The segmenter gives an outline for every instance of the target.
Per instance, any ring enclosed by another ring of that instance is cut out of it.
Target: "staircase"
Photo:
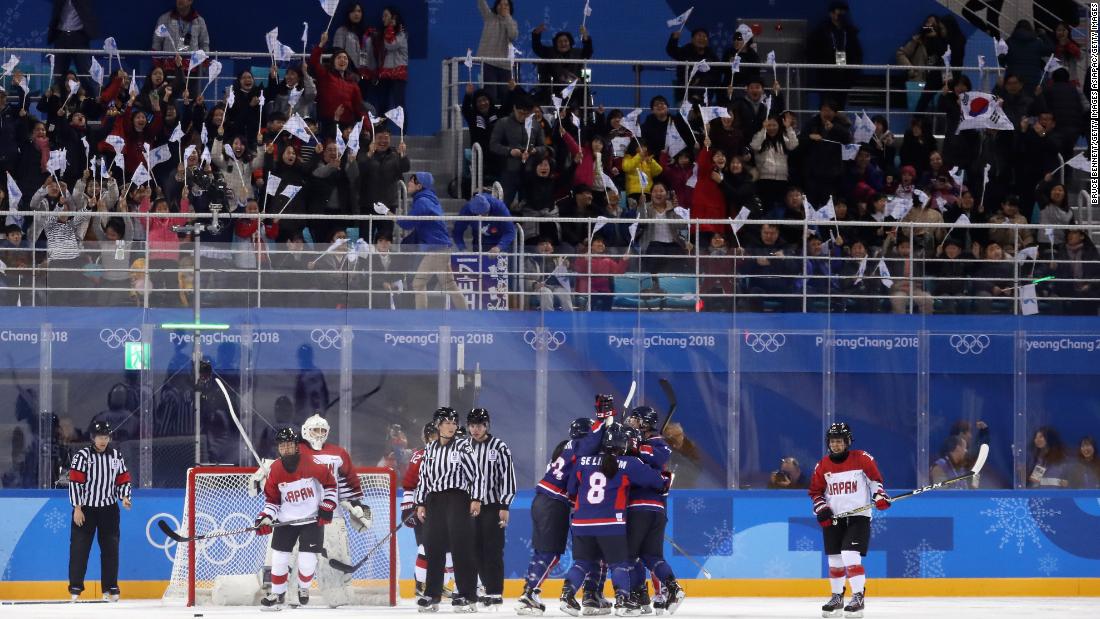
[[[466,200],[451,198],[447,188],[456,175],[456,162],[459,155],[455,139],[466,140],[466,130],[460,132],[444,131],[432,136],[404,136],[410,161],[410,172],[425,171],[430,173],[434,176],[435,190],[446,214],[457,214]]]

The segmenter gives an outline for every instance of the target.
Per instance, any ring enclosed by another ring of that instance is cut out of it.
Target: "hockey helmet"
[[[607,428],[604,434],[602,446],[603,453],[615,455],[622,455],[628,452],[630,440],[623,426],[619,425],[614,425]]]
[[[629,426],[624,426],[622,428],[627,440],[627,454],[636,454],[642,439],[642,434],[640,430]]]
[[[627,417],[630,418],[636,418],[640,420],[640,427],[644,430],[652,430],[656,428],[658,423],[658,413],[652,407],[646,406],[638,406],[631,410]]]
[[[484,408],[474,408],[467,413],[466,424],[467,426],[477,424],[490,425],[490,415],[488,410]]]
[[[583,437],[587,435],[591,432],[591,420],[585,417],[581,417],[576,419],[571,423],[569,433],[570,439],[575,440]]]
[[[452,407],[440,407],[433,413],[433,423],[438,427],[439,424],[444,421],[451,421],[458,422],[458,414]]]
[[[437,435],[438,431],[437,427],[434,421],[425,424],[423,431],[423,439],[425,443],[429,442],[432,435]]]
[[[466,427],[461,425],[457,427],[454,437],[457,438],[464,438],[468,437],[468,432]]]
[[[846,442],[846,446],[850,447],[853,441],[853,436],[850,427],[845,422],[837,422],[830,425],[826,433],[826,446],[828,446],[829,441],[834,438],[843,438]]]
[[[92,425],[90,434],[93,438],[97,436],[110,436],[112,432],[111,425],[106,421],[95,421]]]
[[[275,441],[277,444],[282,443],[293,443],[297,444],[301,439],[297,431],[292,427],[285,427],[279,430],[278,430],[275,436]]]
[[[595,398],[595,406],[596,418],[602,419],[615,416],[614,401],[614,397],[609,394],[597,394]]]
[[[329,434],[330,428],[328,421],[318,414],[314,414],[305,421],[301,428],[301,437],[308,442],[314,450],[319,450],[323,448]]]

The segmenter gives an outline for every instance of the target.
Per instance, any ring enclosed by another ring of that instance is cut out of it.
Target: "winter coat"
[[[760,180],[770,180],[785,181],[789,180],[788,156],[799,144],[798,138],[793,128],[781,128],[782,134],[781,145],[772,144],[765,148],[764,143],[767,137],[766,130],[762,128],[753,136],[750,146],[755,154],[755,161]]]
[[[384,204],[392,211],[397,211],[398,191],[396,184],[402,180],[404,174],[410,172],[410,162],[408,158],[400,156],[395,149],[391,148],[384,151],[379,151],[368,157],[366,148],[361,151],[358,164],[360,180],[360,212],[369,215],[374,213],[372,205],[379,201]]]
[[[410,231],[409,235],[404,239],[403,244],[418,245],[427,250],[449,250],[452,245],[452,239],[447,229],[446,222],[441,219],[429,220],[414,220],[398,219],[398,225],[405,230]],[[418,171],[415,175],[423,188],[413,195],[413,200],[409,215],[415,217],[439,217],[443,215],[442,207],[434,190],[434,178],[430,173]]]
[[[697,183],[693,194],[691,214],[694,219],[724,219],[727,215],[727,206],[720,185],[711,178],[711,173],[715,170],[711,151],[704,148],[699,154],[697,161],[698,167]],[[725,226],[721,224],[702,224],[699,229],[709,232],[724,232]]]
[[[515,42],[518,37],[518,25],[512,15],[500,16],[493,12],[486,0],[478,0],[478,9],[485,23],[482,30],[477,51],[479,57],[499,59],[492,61],[486,61],[486,64],[502,69],[508,69],[508,45]]]
[[[626,180],[626,192],[631,195],[645,193],[650,193],[653,182],[662,172],[662,168],[655,158],[652,157],[644,163],[640,155],[636,154],[632,156],[623,157],[623,170]],[[644,186],[639,175],[639,170],[646,176]]]
[[[309,67],[316,80],[317,94],[318,118],[329,120],[334,118],[337,107],[344,106],[343,115],[335,120],[341,123],[354,124],[362,117],[364,106],[358,83],[358,75],[350,72],[339,73],[324,67],[321,63],[322,49],[318,46],[313,49],[309,61]]]
[[[381,34],[383,53],[381,65],[378,71],[378,79],[408,81],[408,65],[409,57],[407,37],[407,32],[403,29],[395,33],[394,26],[387,26]]]

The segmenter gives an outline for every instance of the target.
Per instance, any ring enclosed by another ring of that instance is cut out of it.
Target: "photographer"
[[[808,488],[809,482],[803,475],[799,462],[793,457],[785,457],[781,459],[781,465],[779,469],[771,473],[767,487],[770,489],[804,489]]]
[[[928,15],[920,28],[903,47],[898,48],[896,55],[897,64],[904,66],[943,66],[943,54],[947,48],[947,41],[945,37],[945,29],[936,15]],[[923,91],[915,109],[918,113],[926,111],[932,102],[936,93],[943,88],[943,74],[938,71],[928,71],[920,69],[911,69],[908,73],[908,81],[924,83]]]

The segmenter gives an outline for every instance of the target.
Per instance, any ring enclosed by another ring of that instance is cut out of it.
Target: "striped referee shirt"
[[[503,441],[489,434],[484,442],[479,442],[471,438],[470,440],[479,479],[478,484],[482,490],[486,504],[501,505],[507,508],[514,498],[516,490],[516,483],[512,455],[509,448]]]
[[[131,496],[131,478],[121,453],[116,449],[109,447],[102,452],[97,452],[94,446],[88,446],[78,451],[73,457],[69,473],[69,488],[70,502],[74,507],[79,506],[101,507],[115,504],[118,499]]]
[[[469,439],[453,439],[444,445],[438,440],[432,442],[426,447],[420,467],[420,473],[415,495],[415,505],[423,505],[430,494],[449,490],[461,490],[467,492],[472,500],[484,502],[484,492],[479,483],[479,474],[477,470],[473,451]]]

